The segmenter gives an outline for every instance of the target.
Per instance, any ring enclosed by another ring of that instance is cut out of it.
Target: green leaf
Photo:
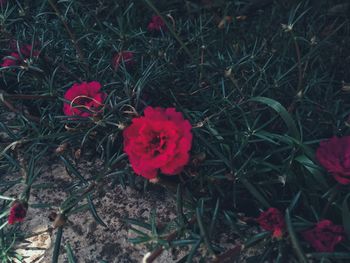
[[[308,261],[303,252],[298,240],[295,232],[291,221],[290,212],[288,208],[286,210],[285,217],[288,233],[289,233],[293,249],[295,251],[300,263],[308,263]]]
[[[91,194],[90,193],[87,197],[89,208],[90,211],[92,215],[98,224],[103,225],[101,226],[107,227],[107,226],[100,217],[99,215],[98,215],[92,200],[91,198]]]
[[[190,263],[193,262],[193,258],[199,247],[202,241],[203,240],[199,239],[196,244],[193,245],[190,252],[187,256],[186,263]]]
[[[208,142],[207,138],[203,137],[197,130],[193,130],[194,133],[196,137],[198,137],[213,153],[231,170],[233,170],[232,164],[225,155],[224,155],[219,151],[213,145]]]
[[[13,201],[16,199],[14,198],[5,196],[1,195],[0,194],[0,199]]]
[[[74,175],[83,182],[87,184],[88,183],[87,181],[78,171],[67,159],[62,156],[60,156],[61,159],[64,163],[68,171]]]
[[[328,186],[325,179],[323,175],[318,169],[319,167],[309,158],[305,155],[298,155],[294,160],[299,163],[304,167],[311,173],[315,180],[316,181],[320,183],[323,187],[328,189]]]
[[[9,213],[9,209],[7,209],[0,214],[0,219],[7,216]]]
[[[149,237],[137,237],[135,238],[129,238],[128,241],[134,244],[139,244],[147,242],[151,240],[151,238]]]
[[[156,238],[157,237],[158,237],[157,225],[156,220],[156,210],[154,209],[153,208],[150,214],[150,218],[151,230],[152,236]]]
[[[132,226],[130,226],[129,230],[134,232],[139,235],[143,237],[148,237],[151,238],[147,235],[149,234],[144,233],[141,231],[137,229]]]
[[[217,219],[219,208],[220,201],[218,198],[216,204],[214,211],[210,225],[209,232],[209,236],[212,236],[214,232],[213,233],[215,225]]]
[[[70,263],[76,263],[75,257],[72,250],[70,245],[68,241],[65,247],[67,255],[68,261]]]
[[[58,261],[60,250],[62,236],[63,230],[63,226],[60,226],[57,230],[55,242],[54,247],[52,259],[52,263],[58,263]]]
[[[262,103],[268,106],[277,112],[283,120],[287,126],[289,131],[289,134],[294,138],[298,140],[302,139],[301,138],[299,131],[292,117],[289,113],[284,106],[277,101],[273,99],[265,97],[254,97],[249,100],[249,101],[253,101]]]
[[[176,247],[186,246],[191,245],[197,243],[198,240],[196,239],[189,239],[185,240],[179,240],[171,241],[171,246]]]
[[[299,191],[295,196],[292,201],[288,208],[290,212],[291,211],[295,208],[295,207],[297,203],[298,202],[301,195],[301,191]]]
[[[2,230],[8,223],[7,219],[1,226],[0,224],[0,230]]]
[[[247,178],[241,178],[240,180],[242,183],[247,189],[261,204],[262,205],[266,208],[272,207],[271,206],[267,200],[265,198],[256,188],[253,184],[249,182]]]
[[[34,204],[32,203],[31,205],[30,203],[30,207],[35,208],[50,208],[54,206],[53,204],[38,203]]]
[[[206,230],[203,223],[201,214],[200,210],[201,209],[197,207],[196,210],[196,216],[199,228],[201,233],[201,237],[203,238],[208,250],[211,255],[213,255],[215,254],[211,244]]]
[[[263,240],[263,239],[271,236],[271,232],[262,232],[258,234],[257,234],[250,238],[245,242],[244,247],[248,248],[249,247],[250,247],[260,241]]]

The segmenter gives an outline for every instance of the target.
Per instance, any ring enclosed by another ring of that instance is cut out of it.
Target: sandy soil
[[[105,185],[104,189],[100,189],[98,197],[94,198],[94,204],[99,215],[108,227],[104,227],[96,223],[89,211],[75,213],[69,217],[64,227],[59,262],[68,262],[66,254],[65,245],[69,243],[78,262],[92,263],[105,261],[109,263],[126,262],[124,263],[141,262],[143,257],[148,251],[145,245],[139,245],[133,246],[127,239],[133,235],[129,230],[129,226],[121,218],[137,218],[148,219],[151,210],[155,207],[159,219],[163,222],[170,221],[175,215],[175,202],[164,190],[152,191],[143,193],[128,187],[124,189],[120,186],[112,187]],[[54,183],[54,187],[33,189],[31,193],[29,210],[25,221],[21,226],[24,232],[34,235],[18,245],[17,252],[26,257],[25,262],[51,262],[56,230],[52,229],[53,224],[49,217],[58,212],[58,207],[67,196],[65,189],[71,180],[63,165],[56,164],[49,167],[43,167],[43,171],[35,184]],[[154,262],[173,262],[174,255],[166,251]],[[23,190],[22,186],[18,185],[4,194],[14,197]],[[34,208],[36,204],[51,204],[50,208]],[[12,174],[11,177],[4,177],[12,180],[21,174]]]

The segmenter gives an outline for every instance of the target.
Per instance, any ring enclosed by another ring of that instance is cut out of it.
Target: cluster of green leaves
[[[59,146],[68,145],[69,149],[104,161],[103,170],[88,178],[80,173],[71,151],[63,151],[57,160],[63,163],[72,177],[71,187],[66,188],[70,198],[61,204],[60,212],[66,217],[77,211],[88,209],[97,222],[104,226],[103,218],[97,214],[93,201],[94,184],[108,181],[135,186],[135,177],[122,150],[121,126],[129,123],[132,115],[125,113],[134,109],[140,113],[146,105],[169,107],[176,106],[194,126],[193,161],[180,177],[162,179],[175,187],[174,196],[177,201],[177,218],[169,225],[160,227],[153,212],[149,224],[132,218],[126,221],[145,230],[131,227],[140,237],[130,240],[135,243],[147,242],[152,249],[190,246],[190,251],[179,262],[222,260],[238,255],[241,249],[236,247],[227,252],[220,244],[220,237],[225,235],[247,247],[264,243],[259,256],[250,258],[251,262],[277,261],[306,262],[310,258],[320,259],[324,262],[348,260],[350,256],[348,240],[339,246],[339,252],[331,254],[315,253],[299,236],[299,232],[310,227],[321,218],[327,218],[338,224],[343,224],[349,236],[350,212],[348,206],[347,186],[340,187],[317,164],[313,153],[319,141],[334,135],[342,136],[350,133],[346,121],[350,111],[350,100],[341,88],[350,72],[345,65],[350,55],[348,47],[350,23],[346,13],[334,13],[346,1],[277,1],[256,7],[240,1],[185,1],[181,0],[159,1],[52,1],[10,1],[1,7],[0,22],[1,56],[9,55],[11,42],[15,41],[19,46],[30,43],[41,51],[39,57],[27,60],[24,65],[1,69],[1,109],[0,130],[6,135],[1,144],[0,168],[3,174],[22,169],[22,158],[30,164],[35,156],[51,155]],[[68,119],[62,112],[63,94],[74,82],[99,80],[108,96],[101,119]],[[280,241],[271,240],[269,233],[263,232],[251,237],[244,232],[256,226],[242,223],[241,216],[254,217],[267,207],[276,207],[285,212],[289,235]],[[113,54],[123,50],[134,51],[136,63],[135,69],[127,70],[123,66],[116,72],[111,65]],[[147,33],[147,24],[153,14],[162,15],[170,30],[159,34]],[[0,237],[7,245],[1,246],[0,250],[7,258],[12,252],[8,237],[15,228],[3,228]],[[58,229],[53,261],[57,262],[64,225]],[[19,181],[0,181],[0,194],[17,185]],[[16,106],[15,118],[6,119],[9,109],[6,101]],[[222,27],[217,26],[226,15],[231,17]],[[71,249],[66,246],[71,262],[75,259]],[[2,205],[4,209],[10,204],[5,199]],[[195,160],[198,155],[205,155],[205,159]],[[6,221],[6,217],[1,217],[0,225]]]

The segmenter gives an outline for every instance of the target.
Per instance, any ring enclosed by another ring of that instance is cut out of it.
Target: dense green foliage
[[[160,228],[154,214],[148,223],[126,218],[130,224],[145,228],[132,243],[149,242],[150,249],[189,246],[188,255],[178,262],[225,262],[259,243],[261,256],[250,258],[251,262],[307,262],[312,258],[326,262],[348,262],[350,258],[350,244],[347,240],[338,245],[335,253],[317,253],[301,238],[300,233],[321,219],[329,219],[344,227],[349,239],[350,233],[349,186],[337,184],[333,177],[316,162],[315,151],[320,141],[329,137],[349,135],[349,126],[346,122],[350,113],[349,85],[350,27],[346,1],[275,1],[262,6],[247,6],[247,1],[184,1],[180,0],[158,1],[96,1],[12,0],[0,7],[0,57],[10,56],[12,42],[18,49],[25,44],[30,44],[40,51],[40,56],[28,59],[21,65],[0,69],[1,111],[0,119],[1,143],[0,170],[3,175],[25,168],[27,175],[24,179],[27,187],[21,198],[27,199],[40,169],[35,165],[52,155],[55,161],[64,163],[72,176],[71,187],[66,190],[71,196],[61,206],[61,213],[67,216],[76,209],[82,209],[80,201],[88,200],[86,208],[90,210],[97,221],[103,225],[103,216],[96,213],[93,202],[95,189],[91,185],[111,182],[136,187],[143,191],[154,191],[148,181],[135,176],[123,151],[122,127],[128,125],[136,112],[141,114],[146,105],[178,108],[193,125],[192,161],[181,175],[170,177],[161,176],[160,184],[173,193],[177,203],[177,218],[167,226]],[[103,113],[94,118],[70,119],[62,114],[63,94],[74,82],[99,80],[108,96]],[[1,196],[9,188],[15,187],[20,181],[3,181],[0,174],[0,253],[2,261],[13,256],[12,244],[22,236],[18,226],[6,226],[6,218],[10,202]],[[268,207],[276,207],[285,214],[288,233],[280,240],[272,239],[268,232],[255,232],[257,223],[243,218],[255,218]],[[75,166],[79,161],[73,156],[81,151],[81,158],[103,160],[103,169],[92,178],[85,178]],[[134,51],[135,65],[130,71],[123,65],[116,71],[111,64],[114,54],[123,50]],[[162,15],[170,30],[156,34],[147,31],[147,25],[154,14]],[[221,247],[220,240],[221,235],[229,235],[232,241],[231,249]],[[53,260],[57,260],[63,226],[59,226]],[[58,154],[54,151],[60,146],[69,149]],[[15,112],[15,118],[7,119],[8,112]],[[236,247],[235,242],[245,246]]]

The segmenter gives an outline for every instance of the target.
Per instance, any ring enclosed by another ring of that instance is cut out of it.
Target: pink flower
[[[31,45],[27,44],[28,45],[25,45],[21,48],[20,49],[21,52],[24,57],[29,58],[31,54],[32,51],[32,56],[34,57],[38,57],[39,55],[39,51],[34,49],[33,48]]]
[[[17,222],[23,222],[27,212],[27,204],[19,201],[14,201],[10,209],[10,212],[8,218],[8,223],[10,224],[14,224]]]
[[[152,16],[151,22],[148,25],[147,29],[151,32],[156,32],[163,31],[163,32],[167,31],[167,27],[165,23],[161,17],[159,16]]]
[[[271,207],[266,211],[261,213],[259,217],[256,220],[263,229],[272,232],[272,236],[276,238],[280,238],[283,236],[283,232],[286,226],[285,224],[285,220],[283,215],[278,209]]]
[[[20,61],[20,57],[18,53],[12,52],[9,57],[3,59],[3,64],[2,62],[1,67],[5,67],[14,66],[18,65]]]
[[[309,242],[314,249],[319,252],[333,252],[336,245],[345,239],[344,231],[343,227],[338,225],[334,225],[331,220],[323,220],[318,222],[315,227],[302,233],[303,238],[308,242]]]
[[[80,84],[76,83],[65,93],[64,97],[68,102],[64,102],[63,109],[64,114],[68,116],[75,116],[88,117],[92,115],[101,111],[101,109],[104,105],[103,103],[107,96],[107,94],[100,91],[101,87],[101,83],[94,81],[89,83],[85,82]]]
[[[33,57],[38,57],[39,55],[39,51],[35,50],[32,51],[32,46],[30,45],[24,45],[24,46],[20,48],[20,51],[21,55],[17,52],[11,52],[9,56],[4,58],[1,67],[16,66],[22,64],[26,59],[30,58],[31,54],[31,52]],[[22,55],[23,60],[21,60],[21,57]]]
[[[149,179],[156,178],[159,170],[164,174],[169,175],[174,175],[180,173],[189,160],[189,153],[192,143],[191,125],[189,121],[184,119],[183,114],[178,112],[173,108],[158,108],[147,107],[144,111],[144,116],[133,119],[131,125],[125,129],[123,133],[124,141],[124,150],[128,156],[133,169],[135,173]]]
[[[333,175],[334,179],[338,181],[341,184],[350,184],[350,136],[346,136],[340,138],[334,137],[330,139],[321,142],[319,147],[316,152],[316,156],[319,162],[327,171]]]
[[[133,52],[127,51],[121,51],[115,55],[113,59],[112,64],[115,70],[118,70],[119,66],[124,64],[126,68],[131,68],[135,64]]]

